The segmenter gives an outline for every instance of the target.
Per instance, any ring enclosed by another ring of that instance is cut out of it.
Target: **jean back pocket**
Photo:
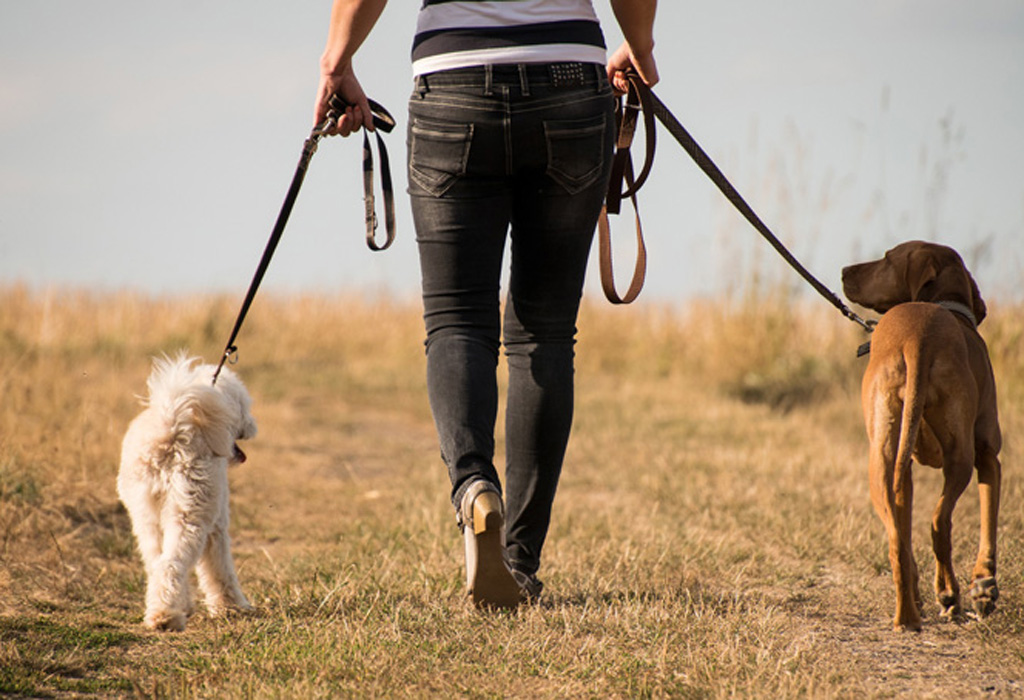
[[[409,176],[411,181],[435,197],[443,195],[457,179],[466,173],[473,132],[473,124],[451,124],[415,119],[410,126],[409,149]]]
[[[606,144],[608,140],[606,114],[602,114],[585,119],[563,120],[550,120],[543,122],[548,153],[547,174],[570,194],[577,194],[594,184],[604,173]]]

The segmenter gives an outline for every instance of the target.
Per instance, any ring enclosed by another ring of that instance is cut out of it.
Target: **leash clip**
[[[238,350],[237,345],[229,344],[226,349],[213,375],[211,385],[215,385],[224,366],[225,362],[233,365],[238,363]]]
[[[315,125],[310,134],[311,139],[318,139],[326,136],[328,131],[336,126],[337,120],[333,112],[328,113],[327,118],[319,124]]]

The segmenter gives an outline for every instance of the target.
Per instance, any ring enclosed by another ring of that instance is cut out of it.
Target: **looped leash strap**
[[[656,138],[652,94],[636,73],[627,73],[629,88],[624,100],[620,97],[616,110],[616,118],[618,125],[616,148],[606,200],[608,213],[619,214],[621,198],[634,196],[646,181],[650,173],[654,157]],[[631,155],[630,151],[635,134],[639,116],[642,116],[645,134],[645,159],[639,175],[632,181],[626,180],[627,163],[631,167]],[[626,188],[621,187],[626,181]]]
[[[607,206],[603,207],[598,220],[599,246],[599,259],[602,288],[607,299],[614,304],[628,304],[633,302],[642,290],[646,274],[646,262],[647,258],[641,222],[639,214],[632,171],[632,164],[627,160],[622,178],[632,191],[628,195],[634,210],[637,256],[632,279],[625,294],[620,297],[615,286],[612,259],[611,234]]]
[[[650,91],[639,89],[643,84],[638,75],[631,73],[626,75],[630,86],[624,100],[620,98],[616,110],[618,132],[609,185],[604,206],[598,219],[599,259],[602,288],[607,299],[614,304],[628,304],[636,299],[643,287],[646,274],[646,251],[636,195],[648,177],[653,163],[656,133]],[[635,223],[637,256],[632,279],[626,293],[620,297],[615,287],[612,256],[611,231],[608,215],[621,213],[621,200],[628,196],[633,206]],[[630,151],[640,114],[643,118],[646,148],[644,163],[638,176],[634,178],[633,165]]]
[[[315,126],[305,140],[297,168],[269,239],[241,307],[219,363],[213,375],[212,383],[215,384],[226,362],[236,360],[237,352],[236,339],[282,235],[302,184],[311,159],[317,149],[319,140],[334,126],[348,105],[336,94],[329,99],[330,109],[324,122]],[[383,250],[391,244],[394,238],[394,208],[389,165],[383,141],[378,133],[377,138],[382,170],[382,187],[384,191],[387,240],[383,245],[377,245],[374,236],[376,218],[373,209],[372,178],[373,170],[372,156],[369,156],[369,142],[364,132],[364,190],[369,192],[367,210],[367,243],[372,250]],[[369,100],[375,129],[386,133],[391,131],[395,125],[395,120],[387,110],[376,102]]]
[[[368,100],[372,113],[381,171],[381,189],[384,202],[384,209],[386,237],[383,244],[377,244],[376,233],[378,222],[375,210],[375,199],[373,183],[374,163],[368,134],[364,128],[363,141],[363,177],[364,199],[364,217],[366,229],[366,243],[371,250],[380,251],[387,249],[393,243],[395,236],[395,214],[394,195],[388,153],[380,132],[388,133],[395,127],[395,120],[384,107],[372,100]],[[342,109],[347,105],[335,94],[329,103]]]

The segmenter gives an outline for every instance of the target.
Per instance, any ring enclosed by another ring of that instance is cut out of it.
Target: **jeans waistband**
[[[481,87],[484,95],[491,94],[493,88],[499,86],[519,87],[524,96],[530,94],[530,88],[590,88],[599,89],[607,80],[604,66],[597,63],[563,62],[557,63],[493,64],[451,69],[417,76],[415,80],[415,89],[422,94],[436,88],[466,88]]]

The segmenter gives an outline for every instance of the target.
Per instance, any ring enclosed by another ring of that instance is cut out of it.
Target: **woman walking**
[[[467,589],[478,607],[510,608],[539,595],[543,586],[537,576],[573,417],[576,322],[590,247],[607,185],[614,146],[614,90],[625,90],[624,71],[634,69],[649,86],[658,81],[652,32],[657,0],[610,0],[626,42],[607,58],[603,34],[590,0],[424,0],[411,53],[415,85],[409,103],[408,140],[409,188],[421,269],[426,340],[428,393],[443,458],[451,480],[451,499],[465,537]],[[328,98],[336,92],[350,104],[334,131],[343,135],[373,124],[366,98],[352,67],[352,58],[385,7],[387,0],[335,0],[314,115],[317,124],[325,118]],[[496,369],[501,346],[507,357],[505,498],[493,459],[498,396]],[[503,317],[499,290],[507,237],[511,239],[511,269]]]

